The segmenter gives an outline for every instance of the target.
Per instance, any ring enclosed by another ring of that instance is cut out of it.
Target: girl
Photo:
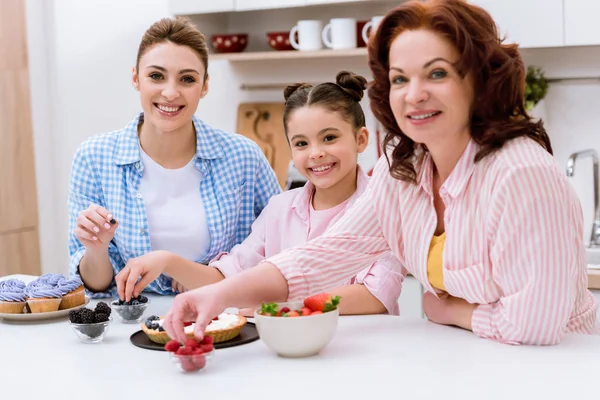
[[[479,7],[457,0],[423,2],[412,0],[387,13],[369,44],[370,65],[375,80],[369,92],[373,112],[388,132],[386,142],[393,147],[387,158],[379,161],[368,190],[334,227],[318,238],[270,258],[260,265],[222,282],[177,296],[164,324],[169,336],[183,338],[182,320],[196,319],[196,335],[202,338],[205,325],[226,306],[303,297],[342,282],[369,262],[391,250],[427,291],[422,303],[427,317],[435,323],[462,327],[482,337],[505,343],[542,345],[559,343],[567,332],[597,333],[597,302],[587,287],[587,272],[580,203],[552,156],[550,142],[541,122],[533,121],[524,109],[524,66],[516,45],[502,44],[491,16]]]
[[[367,81],[361,76],[343,71],[337,75],[336,83],[324,83],[313,87],[306,84],[291,85],[285,89],[284,128],[293,153],[292,157],[295,167],[309,182],[302,188],[294,189],[273,197],[253,225],[251,235],[242,243],[234,247],[230,253],[221,253],[206,266],[195,264],[173,255],[161,266],[129,265],[118,275],[117,282],[120,296],[126,298],[136,295],[159,274],[166,273],[188,288],[195,288],[231,277],[286,249],[299,245],[319,236],[330,226],[340,219],[366,189],[368,184],[366,175],[357,165],[358,154],[364,151],[368,143],[368,132],[365,126],[365,118],[360,104]],[[330,292],[341,297],[340,312],[347,314],[398,313],[398,303],[403,277],[396,258],[390,252],[349,279],[338,287],[332,286]]]
[[[199,102],[208,92],[208,49],[205,37],[186,18],[162,19],[153,25],[143,35],[132,76],[132,84],[139,91],[143,112],[134,118],[124,129],[91,138],[81,145],[74,157],[69,192],[70,234],[70,274],[80,274],[87,289],[99,296],[113,296],[116,291],[113,277],[129,264],[144,265],[162,264],[168,254],[175,254],[192,262],[207,262],[246,238],[252,223],[271,197],[281,191],[275,174],[257,145],[245,137],[210,127],[194,115]],[[179,285],[163,274],[150,282],[146,290],[161,294],[171,294]]]

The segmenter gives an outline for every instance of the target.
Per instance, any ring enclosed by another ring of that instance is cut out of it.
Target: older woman
[[[391,249],[404,267],[425,287],[424,310],[430,321],[471,330],[478,336],[512,344],[558,344],[566,332],[598,333],[595,298],[587,289],[586,261],[582,232],[582,216],[579,201],[551,155],[550,142],[541,122],[534,122],[523,108],[525,68],[516,46],[501,43],[493,19],[482,9],[459,0],[431,1],[409,1],[387,14],[369,45],[370,65],[375,80],[369,93],[373,112],[387,129],[386,143],[393,147],[386,158],[379,161],[368,190],[348,213],[323,236],[269,259],[264,263],[225,281],[177,297],[164,325],[174,337],[183,338],[182,320],[196,319],[196,335],[201,336],[208,321],[225,307],[302,298],[350,277],[365,264]]]

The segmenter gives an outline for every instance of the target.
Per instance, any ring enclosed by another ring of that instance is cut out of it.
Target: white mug
[[[322,49],[321,34],[323,23],[319,20],[301,20],[291,29],[289,37],[290,43],[295,49],[303,51],[312,51]],[[298,33],[298,41],[296,41],[296,33]]]
[[[325,45],[330,48],[335,49],[345,49],[356,48],[357,44],[356,39],[357,32],[356,31],[356,19],[352,18],[333,18],[325,27],[322,32],[322,38]]]
[[[385,16],[374,16],[370,21],[365,24],[362,30],[362,37],[365,43],[368,43],[368,39],[369,37],[368,33],[370,28],[371,29],[376,30],[379,24],[384,17]]]

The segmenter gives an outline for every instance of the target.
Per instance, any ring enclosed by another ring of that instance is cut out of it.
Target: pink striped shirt
[[[550,154],[530,138],[517,138],[505,144],[502,149],[478,162],[472,161],[480,146],[471,140],[452,172],[440,189],[440,195],[446,207],[444,217],[446,240],[443,256],[444,284],[449,294],[479,305],[472,314],[472,329],[478,336],[512,344],[557,344],[566,332],[600,333],[596,318],[597,304],[593,294],[587,288],[587,267],[583,236],[583,219],[579,200]],[[427,278],[427,255],[437,220],[433,205],[432,182],[433,164],[427,152],[417,163],[417,184],[412,184],[391,178],[385,158],[379,160],[368,189],[340,221],[319,238],[266,260],[279,268],[287,280],[291,299],[302,298],[346,280],[365,265],[391,249],[406,269],[428,290],[434,292]]]
[[[367,188],[369,178],[359,167],[357,177],[357,188],[353,195],[344,203],[332,209],[316,212],[310,208],[314,186],[309,182],[304,187],[287,191],[272,197],[252,226],[251,233],[245,241],[233,247],[229,253],[221,253],[211,261],[209,265],[218,268],[226,278],[255,266],[265,259],[292,247],[304,244],[308,241],[319,236],[330,226],[340,219]],[[350,277],[342,282],[337,282],[339,286],[357,283],[362,284],[382,303],[390,314],[398,315],[399,311],[398,300],[406,271],[401,268],[396,257],[389,251],[375,262],[363,264],[363,268],[356,276]],[[322,214],[318,219],[315,214]],[[332,285],[328,290],[337,287]]]

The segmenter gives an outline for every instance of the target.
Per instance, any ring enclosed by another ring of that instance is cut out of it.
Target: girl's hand
[[[101,249],[107,249],[110,242],[113,238],[119,222],[115,220],[112,214],[103,207],[93,204],[85,210],[80,212],[76,222],[76,226],[73,233],[86,249],[94,250]]]
[[[183,293],[187,291],[187,290],[182,284],[178,282],[174,279],[172,279],[172,288],[173,292],[178,293]]]
[[[431,321],[438,324],[447,325],[454,325],[468,330],[472,330],[472,326],[471,321],[473,312],[478,305],[469,303],[466,300],[451,296],[446,293],[437,298],[432,292],[426,292],[423,297],[423,307],[426,317]]]
[[[201,340],[203,338],[206,326],[210,323],[213,318],[225,310],[226,306],[224,301],[220,283],[200,287],[176,296],[170,309],[166,315],[163,323],[163,327],[170,337],[185,343],[187,338],[184,332],[184,322],[195,322],[195,328],[194,333],[197,339]]]
[[[137,297],[145,287],[161,275],[165,269],[169,260],[170,252],[160,250],[151,252],[139,257],[130,259],[124,269],[119,272],[115,278],[119,297],[124,300],[129,302],[132,297]]]

